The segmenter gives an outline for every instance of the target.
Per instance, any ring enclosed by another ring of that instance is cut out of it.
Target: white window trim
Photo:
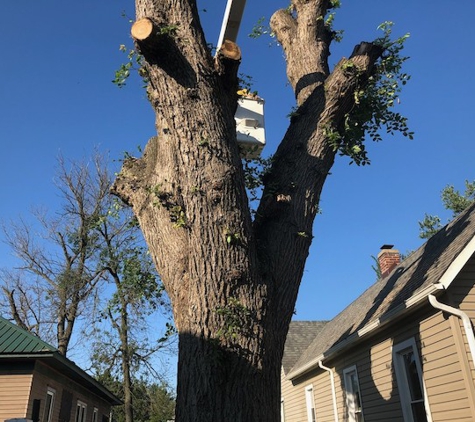
[[[93,410],[92,422],[98,422],[98,408],[96,407],[94,407]]]
[[[80,400],[77,400],[76,413],[76,421],[74,422],[86,422],[87,412],[87,404],[84,402]],[[83,409],[82,413],[82,417],[81,420],[78,420],[78,416],[77,411],[78,407],[80,407]]]
[[[345,388],[347,413],[349,422],[357,422],[355,405],[354,392],[352,386],[348,382],[348,375],[354,372],[356,376],[356,380],[358,385],[358,390],[361,407],[361,413],[364,419],[363,403],[362,398],[361,389],[359,383],[359,378],[357,369],[356,364],[352,366],[348,367],[343,370],[343,377]]]
[[[316,412],[314,395],[313,384],[312,384],[305,386],[306,410],[307,408],[307,421],[309,422],[313,422],[312,415],[312,409],[313,409],[315,417],[315,421],[316,419]]]
[[[281,408],[280,406],[281,412],[281,422],[285,422],[285,407],[284,398],[281,398]]]
[[[54,403],[56,394],[56,390],[48,386],[46,395],[49,396],[51,396],[51,405],[49,410],[48,415],[45,414],[44,417],[45,422],[51,422],[54,409]],[[45,407],[45,412],[46,414],[46,409]]]
[[[412,349],[415,358],[415,362],[419,377],[422,390],[425,410],[428,422],[432,422],[431,414],[429,406],[428,398],[423,377],[422,367],[420,362],[418,350],[414,336],[411,338],[393,346],[392,354],[397,384],[403,413],[404,422],[414,422],[411,407],[411,400],[409,393],[407,375],[404,367],[401,362],[401,352],[405,350]]]

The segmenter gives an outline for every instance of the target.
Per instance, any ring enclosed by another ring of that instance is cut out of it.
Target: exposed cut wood
[[[144,18],[139,20],[134,23],[131,29],[131,34],[133,38],[139,41],[143,41],[151,37],[154,32],[154,24],[149,18]]]
[[[225,40],[221,46],[218,52],[219,55],[223,55],[225,57],[229,59],[236,60],[241,60],[241,51],[238,45],[235,43],[231,41],[227,40]]]

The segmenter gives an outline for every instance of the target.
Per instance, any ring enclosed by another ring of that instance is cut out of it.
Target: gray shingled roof
[[[56,352],[56,349],[46,343],[36,336],[22,329],[0,316],[0,354],[36,353],[41,352]]]
[[[363,294],[323,327],[293,367],[291,372],[297,371],[305,366],[314,359],[325,354],[329,349],[338,345],[350,336],[377,319],[382,319],[399,308],[403,309],[405,301],[433,283],[437,283],[453,261],[463,250],[475,235],[475,203],[431,238],[402,262],[386,277],[378,281],[366,290]]]
[[[328,321],[292,321],[290,324],[288,334],[286,340],[282,362],[282,366],[285,374],[293,367],[301,355],[314,339]]]

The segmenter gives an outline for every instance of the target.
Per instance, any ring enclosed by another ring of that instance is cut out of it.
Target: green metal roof
[[[27,359],[37,359],[55,368],[66,376],[84,386],[106,400],[112,405],[118,405],[122,403],[121,400],[96,380],[79,367],[72,361],[60,354],[58,350],[31,333],[17,326],[4,318],[0,316],[0,364],[15,361]]]
[[[36,336],[22,329],[0,316],[0,354],[34,353],[43,352],[55,352],[58,350],[46,343]]]

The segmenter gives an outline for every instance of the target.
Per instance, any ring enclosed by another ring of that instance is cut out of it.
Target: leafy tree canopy
[[[475,201],[475,180],[472,182],[465,180],[465,189],[462,193],[452,185],[447,185],[441,192],[441,198],[444,208],[452,212],[452,218],[454,218],[467,208],[470,205]],[[420,230],[419,236],[424,239],[427,239],[434,235],[436,232],[442,228],[441,218],[436,215],[425,214],[424,219],[418,223]]]

